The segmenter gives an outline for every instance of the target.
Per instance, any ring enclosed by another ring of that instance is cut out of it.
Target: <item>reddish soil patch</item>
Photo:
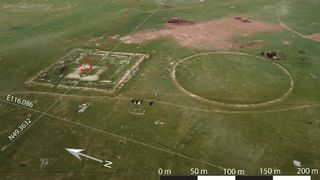
[[[308,38],[313,40],[320,41],[320,33],[316,33],[311,35],[305,36]]]
[[[195,48],[213,49],[222,48],[230,48],[234,47],[234,43],[232,42],[232,38],[239,36],[248,36],[256,33],[263,32],[277,32],[282,28],[278,25],[275,25],[257,21],[250,21],[250,23],[245,23],[236,19],[232,18],[219,19],[221,20],[198,23],[186,26],[167,26],[167,28],[160,30],[148,30],[140,32],[127,36],[122,37],[121,40],[127,43],[140,43],[165,37],[173,39],[174,41],[183,46]]]

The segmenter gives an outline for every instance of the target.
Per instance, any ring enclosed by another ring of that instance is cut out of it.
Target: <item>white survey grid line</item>
[[[9,143],[3,147],[1,148],[0,152],[2,152],[6,150],[9,147],[23,134],[35,124],[39,121],[44,114],[40,114],[40,116],[31,124],[25,129],[22,132],[22,133]],[[131,34],[135,32],[152,16],[166,3],[163,3],[155,9],[140,23],[128,34]],[[44,113],[48,112],[51,109],[59,102],[61,98],[69,92],[70,92],[71,88],[69,88],[51,105],[42,113]],[[112,52],[124,42],[121,41],[111,49],[110,52]],[[101,61],[102,63],[102,59],[95,64],[98,65]],[[81,81],[80,80],[75,83],[76,84],[77,84]],[[90,69],[89,73],[91,71]]]
[[[249,123],[249,124],[245,121],[238,121],[245,125],[250,127],[257,128],[266,132],[282,136],[283,137],[298,141],[315,145],[319,145],[319,143],[306,141],[300,138],[300,139],[296,137],[284,134],[277,131],[273,131],[267,128],[260,127],[254,126]],[[161,103],[167,105],[174,106],[190,110],[203,112],[210,113],[227,113],[229,112],[217,111],[206,110],[204,109],[190,108],[186,106],[182,106],[170,103],[168,103],[164,101],[156,101],[154,102]],[[314,105],[309,105],[303,106],[296,108],[290,108],[287,110],[291,110],[308,108],[316,106],[320,106],[320,104],[316,104]],[[230,113],[232,114],[237,113],[243,114],[243,113],[263,113],[274,112],[278,112],[280,111],[275,111],[259,112],[255,112],[249,111],[251,112],[246,112],[240,113],[242,112],[235,112],[231,111]],[[0,103],[1,102],[17,106],[27,109],[29,108],[19,105],[6,101],[0,99]],[[35,112],[42,113],[42,111],[34,110],[35,109],[30,109],[30,110]],[[129,100],[133,98],[131,98],[122,98],[122,100]],[[89,98],[91,97],[86,97]]]
[[[135,27],[133,31],[128,34],[130,35],[134,33],[148,20],[161,8],[166,4],[164,3],[162,4],[157,8],[150,13],[149,16],[148,16],[139,24]],[[120,41],[114,48],[115,49],[120,46],[123,42],[124,41]]]
[[[68,89],[65,93],[61,95],[58,99],[43,112],[41,112],[41,114],[27,127],[18,135],[20,136],[18,136],[7,144],[1,148],[0,152],[3,152],[4,151],[9,147],[20,137],[37,122],[50,110],[59,102],[62,97],[64,97],[64,95],[68,93],[71,89]],[[0,100],[3,102],[5,101]],[[14,103],[9,103],[12,104]]]
[[[6,101],[0,100],[0,102],[6,103],[23,108],[37,113],[40,113],[47,116],[52,118],[70,123],[74,125],[80,126],[84,128],[86,128],[102,133],[106,134],[134,143],[156,150],[174,155],[187,159],[205,164],[222,170],[224,167],[217,165],[213,163],[208,162],[190,157],[191,156],[184,155],[180,153],[171,151],[167,149],[162,148],[157,146],[152,145],[136,140],[107,131],[103,130],[93,127],[79,123],[54,115],[31,108],[26,107]],[[2,152],[2,148],[1,150],[0,152]]]
[[[190,157],[191,156],[184,155],[180,153],[171,151],[160,147],[149,144],[136,140],[119,135],[114,133],[96,128],[86,125],[79,123],[63,118],[54,115],[48,114],[46,114],[47,116],[64,121],[72,124],[76,125],[93,130],[99,132],[113,136],[131,142],[142,145],[143,146],[149,147],[149,148],[157,150],[171,154],[181,157],[191,160],[195,161],[211,166],[222,170],[224,167],[208,162]]]

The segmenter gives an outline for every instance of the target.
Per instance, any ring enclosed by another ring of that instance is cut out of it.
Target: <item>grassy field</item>
[[[234,168],[245,171],[246,175],[260,175],[259,168],[270,168],[281,169],[282,174],[296,174],[297,169],[293,164],[293,160],[301,161],[302,166],[320,170],[320,80],[319,42],[304,38],[284,28],[275,33],[260,33],[249,36],[233,37],[232,41],[241,42],[259,40],[263,41],[262,46],[254,48],[209,50],[183,47],[167,37],[141,44],[126,44],[118,39],[109,41],[109,36],[119,35],[124,36],[136,31],[165,28],[164,20],[176,17],[202,22],[241,15],[257,20],[273,24],[279,24],[279,19],[293,30],[304,35],[319,33],[320,28],[319,13],[320,1],[278,0],[261,1],[245,0],[220,1],[216,0],[171,0],[161,7],[161,0],[94,0],[32,0],[26,1],[10,0],[1,0],[0,5],[0,94],[0,148],[8,147],[0,153],[0,179],[138,179],[155,180],[159,179],[158,168],[171,170],[173,175],[190,175],[190,168],[207,169],[208,173],[223,175],[223,168]],[[141,63],[139,70],[118,93],[112,95],[96,92],[40,87],[29,87],[24,83],[45,68],[53,64],[70,51],[75,48],[122,52],[149,54],[149,58]],[[242,104],[259,103],[278,98],[284,94],[290,85],[290,77],[270,61],[266,61],[256,57],[264,50],[280,50],[286,57],[275,63],[288,70],[294,83],[291,93],[279,102],[257,107],[239,108],[215,104],[192,97],[182,91],[174,82],[171,75],[173,64],[182,59],[198,54],[212,52],[242,52],[253,56],[230,54],[209,54],[190,59],[178,65],[176,74],[177,80],[182,87],[191,92],[207,99],[230,104]],[[95,157],[113,162],[112,168],[106,168],[100,163],[84,158],[80,161],[67,152],[64,148],[74,148],[85,149],[84,153]],[[28,114],[32,115],[32,123],[13,141],[7,137],[24,121]],[[36,102],[31,109],[7,101],[7,94]],[[145,99],[140,107],[129,102],[135,98]],[[84,113],[79,113],[79,104],[91,103]],[[131,113],[138,107],[144,111],[143,116]],[[153,106],[148,105],[153,100]]]
[[[274,64],[259,58],[245,55],[233,54],[203,54],[205,55],[196,56],[181,62],[176,69],[176,77],[182,88],[187,86],[187,90],[206,99],[228,103],[243,104],[259,103],[276,99],[286,92],[290,85],[290,77],[287,77],[285,72]]]

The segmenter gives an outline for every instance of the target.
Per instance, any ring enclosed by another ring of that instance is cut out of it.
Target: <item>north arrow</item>
[[[81,156],[92,160],[96,161],[100,163],[104,163],[104,161],[91,156],[81,153],[81,152],[85,150],[86,149],[77,149],[65,148],[67,151],[80,160],[81,160]],[[110,161],[105,161],[107,163],[103,165],[106,167],[111,168],[111,166],[109,165],[114,164]]]

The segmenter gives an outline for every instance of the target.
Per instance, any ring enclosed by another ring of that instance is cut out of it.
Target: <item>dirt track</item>
[[[280,30],[282,28],[278,25],[270,24],[262,22],[256,21],[252,21],[252,19],[250,23],[245,23],[235,19],[233,17],[212,21],[204,22],[186,26],[168,26],[164,29],[160,30],[147,30],[140,32],[127,36],[122,37],[121,40],[127,43],[141,43],[152,40],[165,37],[172,39],[179,44],[183,46],[195,48],[214,49],[221,49],[230,48],[234,47],[234,42],[232,42],[232,38],[239,36],[248,36],[256,33],[263,32],[275,32]]]

